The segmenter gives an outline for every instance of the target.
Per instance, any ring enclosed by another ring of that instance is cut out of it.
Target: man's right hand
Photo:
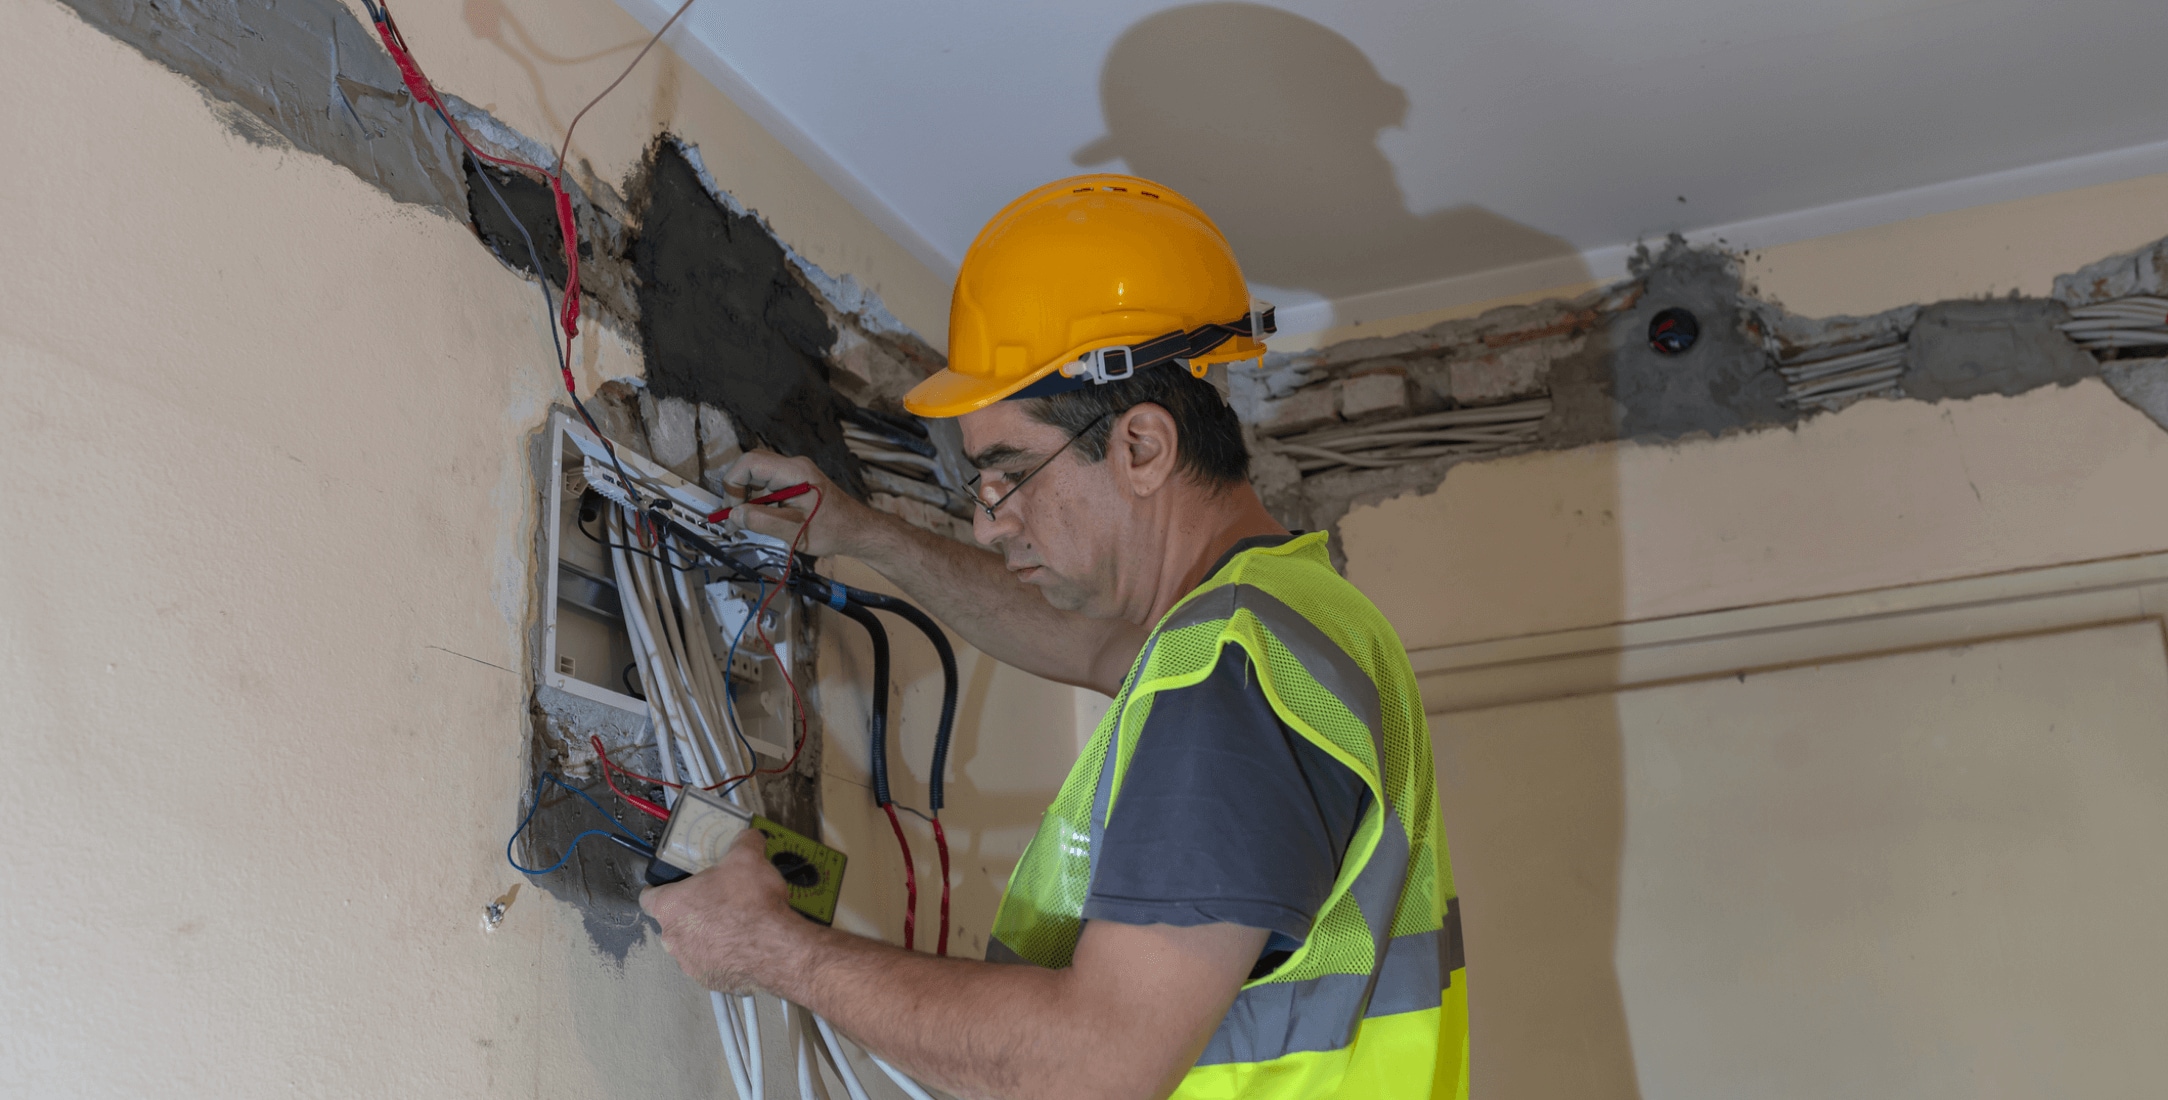
[[[733,498],[732,518],[751,531],[790,542],[806,527],[800,550],[818,558],[837,554],[865,558],[875,536],[883,526],[900,522],[861,503],[833,483],[811,460],[801,457],[787,457],[765,450],[747,451],[722,474],[725,491]],[[772,505],[743,505],[744,500],[798,484],[811,484],[815,491]]]

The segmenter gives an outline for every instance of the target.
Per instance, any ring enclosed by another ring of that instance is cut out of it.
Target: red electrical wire
[[[706,789],[713,789],[748,779],[757,774],[777,774],[789,771],[801,755],[808,728],[803,700],[786,664],[777,654],[775,645],[765,634],[764,618],[766,609],[777,593],[787,586],[794,571],[796,559],[810,525],[822,506],[824,495],[818,488],[812,488],[814,503],[789,545],[783,577],[777,584],[773,585],[754,612],[753,623],[758,638],[777,664],[791,693],[794,706],[794,742],[791,756],[780,766],[773,768],[757,768],[752,772],[730,777]]]
[[[645,798],[627,793],[616,785],[611,774],[613,770],[623,771],[629,777],[645,779],[615,765],[608,756],[598,736],[591,736],[591,743],[602,765],[605,781],[611,791],[633,807],[654,818],[667,821],[670,815],[667,809]],[[668,786],[677,786],[677,784],[662,784]]]
[[[903,945],[906,950],[912,950],[914,946],[916,903],[917,890],[914,864],[907,841],[892,802],[881,805],[890,822],[903,856],[907,897],[904,925]]]
[[[940,923],[937,942],[937,955],[947,956],[950,915],[950,867],[949,850],[942,823],[936,814],[931,819],[941,870],[940,907]]]
[[[583,116],[621,84],[691,5],[694,0],[686,0],[656,32],[614,80],[577,112],[568,126],[553,169],[483,152],[453,120],[448,107],[414,58],[385,2],[363,0],[381,39],[401,73],[403,82],[417,101],[435,110],[469,154],[486,162],[539,175],[550,188],[561,236],[566,277],[558,321],[566,338],[558,365],[567,391],[577,399],[576,384],[571,370],[572,340],[577,336],[580,305],[579,238],[573,202],[562,181],[562,171],[574,130]]]

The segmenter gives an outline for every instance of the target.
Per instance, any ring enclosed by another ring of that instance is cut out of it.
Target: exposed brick
[[[1574,335],[1592,330],[1600,320],[1600,316],[1594,309],[1569,313],[1547,324],[1534,327],[1486,334],[1482,339],[1485,345],[1492,348],[1504,348],[1557,336]]]
[[[1299,390],[1284,398],[1263,401],[1259,430],[1265,435],[1282,435],[1333,422],[1337,419],[1335,385],[1319,384]]]
[[[697,422],[699,441],[701,483],[711,491],[721,493],[723,472],[742,455],[742,449],[733,426],[727,414],[716,406],[699,405]]]
[[[649,445],[649,455],[654,461],[690,482],[697,482],[701,476],[696,405],[682,398],[671,397],[657,400],[649,393],[642,393],[641,410]]]
[[[1409,403],[1407,380],[1402,370],[1394,369],[1376,371],[1343,379],[1339,384],[1339,405],[1342,416],[1353,419],[1377,413],[1405,409]]]
[[[1451,362],[1446,369],[1451,396],[1458,401],[1478,403],[1532,395],[1545,391],[1551,364],[1559,357],[1570,352],[1575,345],[1558,341],[1514,345],[1482,356]]]

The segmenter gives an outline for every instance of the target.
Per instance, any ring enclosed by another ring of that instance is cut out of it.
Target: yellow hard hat
[[[948,366],[915,386],[903,400],[908,411],[926,417],[955,417],[1009,397],[1036,397],[1125,378],[1136,370],[1178,360],[1200,377],[1210,364],[1262,357],[1264,336],[1274,330],[1270,307],[1253,303],[1231,248],[1211,218],[1175,191],[1142,178],[1092,173],[1047,184],[1014,200],[984,227],[962,261],[952,300]]]

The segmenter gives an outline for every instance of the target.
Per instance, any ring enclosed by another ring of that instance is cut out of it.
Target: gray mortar
[[[2168,359],[2154,358],[2121,361],[2103,365],[2100,372],[2107,385],[2126,402],[2142,411],[2164,429],[2168,431]]]
[[[281,141],[336,162],[401,201],[457,212],[465,201],[453,139],[406,91],[395,66],[368,28],[337,0],[60,0],[90,24],[131,45],[147,57],[194,81],[214,102],[242,109],[217,111],[240,135],[257,142]]]
[[[2071,307],[2093,304],[2119,298],[2146,295],[2159,296],[2168,286],[2168,240],[2163,240],[2133,251],[2101,260],[2055,280],[2053,298]]]
[[[1930,402],[1991,394],[2013,395],[2049,384],[2067,385],[2099,374],[2099,362],[2055,327],[2068,320],[2068,311],[2059,301],[2002,299],[1946,302],[1924,307],[1911,333],[1902,385],[1905,396]]]

